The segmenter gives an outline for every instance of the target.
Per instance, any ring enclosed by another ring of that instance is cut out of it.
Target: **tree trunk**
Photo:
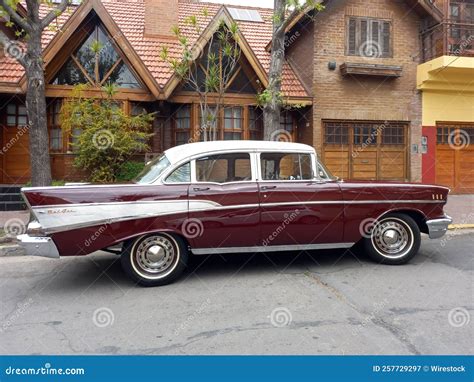
[[[267,88],[267,92],[270,98],[265,104],[263,109],[264,123],[264,140],[274,140],[277,138],[276,134],[280,129],[281,97],[281,78],[285,52],[285,28],[282,27],[285,15],[285,0],[275,0],[274,5],[274,13],[275,17],[273,23],[273,32],[271,56],[269,75],[269,84]]]
[[[45,81],[42,57],[41,32],[40,28],[34,28],[29,37],[26,54],[27,56],[26,75],[27,83],[26,104],[29,123],[29,137],[31,172],[32,186],[50,186],[52,181],[49,149],[49,139],[47,123],[47,117],[45,89]]]

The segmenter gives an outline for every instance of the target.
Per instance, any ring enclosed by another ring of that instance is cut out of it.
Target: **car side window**
[[[233,153],[231,154],[223,154],[204,157],[196,160],[196,178],[198,182],[209,182],[222,183],[242,181],[247,181],[252,179],[250,154],[246,153]]]
[[[190,183],[191,181],[191,167],[189,162],[174,170],[166,179],[166,183]]]
[[[310,180],[313,178],[312,163],[312,158],[310,154],[288,153],[262,153],[260,157],[262,176],[262,180],[278,180],[282,181],[303,180]]]

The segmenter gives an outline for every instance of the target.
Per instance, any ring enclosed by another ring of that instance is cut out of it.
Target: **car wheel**
[[[135,281],[144,286],[157,286],[169,284],[178,278],[186,267],[188,260],[188,250],[183,240],[177,236],[165,233],[157,233],[140,237],[124,245],[124,250],[121,256],[121,262],[123,270]]]
[[[370,233],[370,237],[364,238],[364,246],[370,257],[377,262],[386,264],[395,265],[405,264],[417,254],[420,246],[421,240],[419,227],[411,217],[400,213],[393,213],[378,219]]]

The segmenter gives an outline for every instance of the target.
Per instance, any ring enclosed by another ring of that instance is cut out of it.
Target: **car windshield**
[[[156,181],[157,179],[171,164],[166,155],[163,155],[148,163],[142,172],[138,176],[134,181],[135,183],[140,184],[150,184]]]

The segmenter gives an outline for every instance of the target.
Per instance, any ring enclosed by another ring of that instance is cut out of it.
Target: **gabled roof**
[[[43,46],[47,56],[59,50],[59,44],[65,44],[66,36],[74,33],[74,27],[89,14],[91,8],[102,8],[105,12],[96,12],[108,29],[114,25],[120,33],[118,44],[123,50],[123,45],[130,48],[128,53],[125,48],[125,53],[135,55],[144,68],[135,68],[147,85],[157,98],[165,99],[177,84],[173,80],[173,73],[168,63],[159,58],[163,47],[167,46],[170,57],[179,58],[181,49],[179,43],[174,39],[149,36],[144,35],[145,23],[145,0],[86,0],[78,7],[73,7],[59,18],[58,24],[62,28],[61,32],[45,31],[43,37]],[[240,34],[239,38],[243,53],[254,69],[262,84],[266,85],[270,59],[270,53],[266,51],[265,47],[271,39],[272,33],[272,9],[247,7],[258,10],[264,22],[254,22],[236,21],[239,27]],[[218,26],[218,22],[221,17],[229,23],[232,19],[230,13],[220,4],[180,0],[178,7],[179,25],[182,32],[188,39],[191,46],[200,41],[200,46],[205,41],[206,33],[210,34]],[[283,70],[283,79],[282,90],[286,97],[303,98],[309,97],[307,93],[297,76],[289,64],[285,62]],[[20,64],[8,57],[0,58],[0,83],[18,84],[24,75],[24,71]],[[197,16],[199,26],[203,32],[200,36],[195,32],[195,28],[187,24],[186,19],[190,16]],[[47,10],[44,6],[41,11],[42,16],[46,15]],[[203,16],[203,10],[207,10],[207,16]],[[150,80],[145,79],[149,76]]]

